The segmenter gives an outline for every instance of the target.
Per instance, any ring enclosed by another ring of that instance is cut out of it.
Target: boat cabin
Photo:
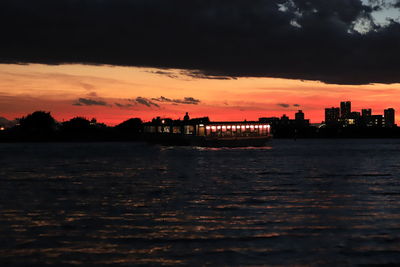
[[[175,120],[158,118],[144,125],[144,133],[179,135],[193,136],[216,137],[240,137],[263,136],[270,136],[270,124],[251,121],[229,122],[210,122],[208,118],[201,118],[186,120]]]

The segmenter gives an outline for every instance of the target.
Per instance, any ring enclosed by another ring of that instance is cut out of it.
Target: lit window
[[[226,129],[226,126],[222,126],[222,129]]]
[[[267,128],[267,125],[264,125],[263,128]]]
[[[221,129],[221,126],[217,126],[217,129]]]
[[[206,126],[206,128],[208,131],[211,127],[210,126]]]
[[[227,126],[228,129],[231,129],[231,126]]]
[[[246,129],[250,128],[250,126],[248,125],[246,125]]]
[[[257,125],[255,125],[255,128],[259,128],[259,126]]]

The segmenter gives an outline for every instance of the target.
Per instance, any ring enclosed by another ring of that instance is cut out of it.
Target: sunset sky
[[[352,101],[352,109],[358,111],[362,108],[372,108],[373,114],[383,114],[383,109],[391,107],[400,112],[400,44],[399,1],[371,1],[349,0],[325,1],[280,0],[268,1],[192,1],[142,1],[135,0],[97,1],[60,1],[55,4],[51,1],[7,1],[0,2],[0,21],[4,38],[0,45],[0,117],[15,119],[37,110],[50,111],[59,122],[76,116],[93,117],[106,124],[114,125],[134,116],[147,121],[156,116],[180,118],[187,112],[193,117],[209,116],[211,120],[256,120],[260,117],[280,116],[285,114],[292,118],[300,108],[314,124],[324,120],[324,107],[339,106],[340,101]]]

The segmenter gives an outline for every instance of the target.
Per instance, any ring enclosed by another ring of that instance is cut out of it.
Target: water
[[[189,147],[164,147],[132,143],[0,144],[0,265],[28,266],[61,265],[209,265],[337,266],[350,266],[368,264],[400,264],[400,140],[273,140],[269,147],[241,149],[209,149]]]

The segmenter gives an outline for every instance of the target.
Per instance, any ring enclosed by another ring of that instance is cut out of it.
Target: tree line
[[[17,119],[17,124],[10,128],[0,131],[0,141],[27,141],[87,141],[124,141],[137,140],[142,130],[142,120],[139,118],[131,118],[113,127],[108,126],[103,123],[100,123],[94,118],[90,120],[86,118],[78,116],[61,123],[56,121],[49,112],[41,111],[36,111],[21,118]]]

